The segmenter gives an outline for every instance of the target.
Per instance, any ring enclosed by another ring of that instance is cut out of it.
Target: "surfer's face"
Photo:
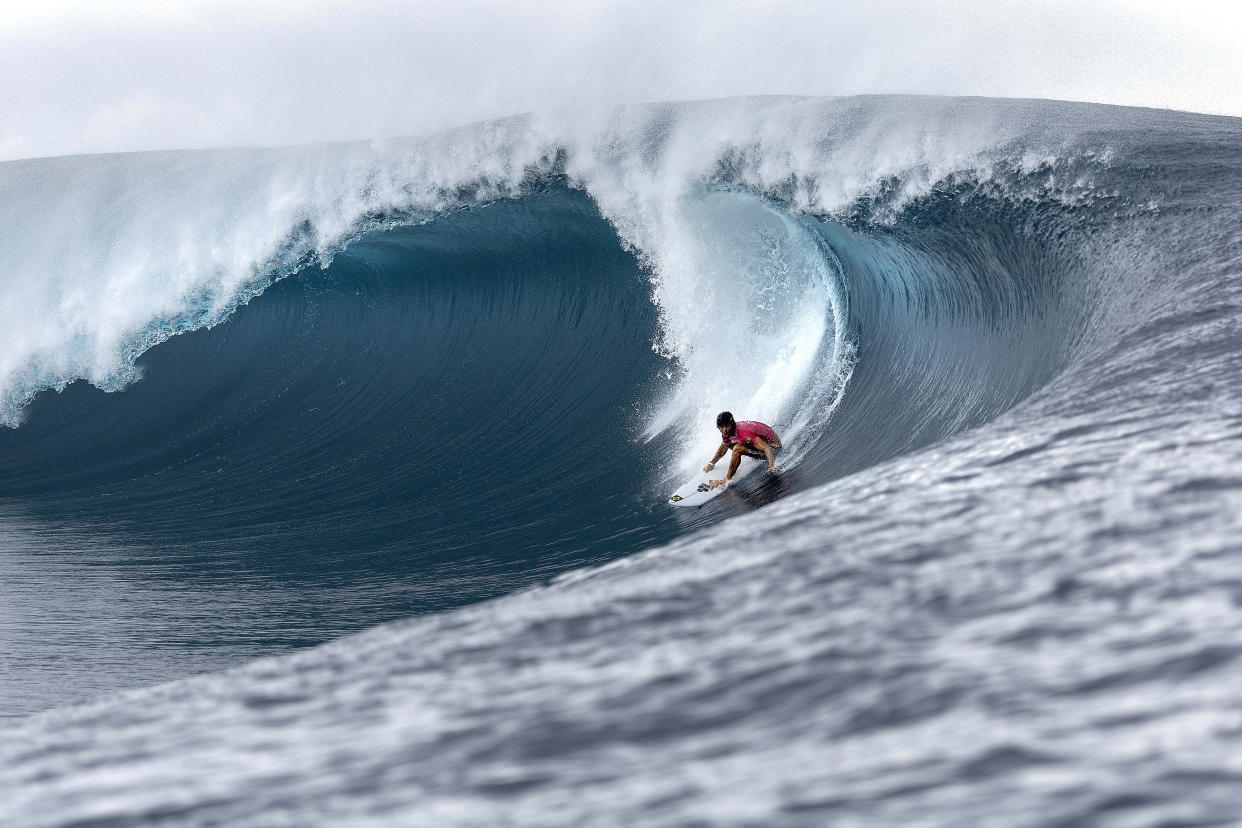
[[[723,436],[727,436],[731,435],[734,430],[735,426],[733,425],[727,425],[725,426],[719,426],[718,429]]]

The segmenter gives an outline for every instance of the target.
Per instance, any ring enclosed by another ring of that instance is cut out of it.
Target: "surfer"
[[[730,411],[720,412],[717,418],[717,427],[722,436],[722,443],[711,460],[704,468],[703,472],[710,472],[718,461],[728,452],[732,450],[732,456],[727,474],[723,479],[709,480],[709,485],[713,488],[724,486],[732,479],[740,464],[743,455],[756,459],[766,459],[768,463],[765,473],[772,473],[779,469],[775,461],[775,453],[782,447],[778,436],[770,426],[758,421],[735,421]]]

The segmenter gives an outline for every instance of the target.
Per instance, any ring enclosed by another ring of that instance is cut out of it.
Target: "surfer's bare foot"
[[[710,480],[709,485],[713,488],[718,488],[726,485],[727,480],[721,479],[716,480]]]
[[[774,464],[764,472],[770,474],[780,471],[779,464]]]

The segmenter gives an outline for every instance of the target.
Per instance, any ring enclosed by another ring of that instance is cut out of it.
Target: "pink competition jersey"
[[[777,442],[777,437],[774,431],[764,423],[756,421],[737,421],[733,437],[726,437],[722,434],[722,443],[731,446],[739,442],[746,448],[754,448],[754,438],[758,437],[771,444]]]

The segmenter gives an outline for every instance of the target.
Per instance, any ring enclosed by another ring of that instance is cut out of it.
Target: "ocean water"
[[[844,99],[748,98],[513,118],[420,138],[306,147],[46,158],[0,164],[0,823],[6,825],[608,824],[1199,825],[1242,821],[1242,249],[1242,123],[1239,119],[1046,101],[870,97]],[[712,454],[716,411],[774,423],[786,446],[779,477],[752,476],[697,512],[667,508],[666,494]]]

